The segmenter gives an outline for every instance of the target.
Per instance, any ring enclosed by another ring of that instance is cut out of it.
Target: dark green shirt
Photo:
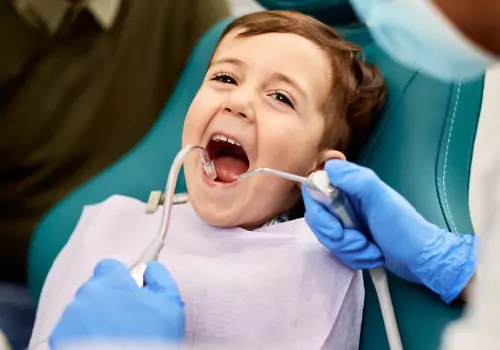
[[[111,28],[105,31],[90,13],[82,10],[63,34],[51,35],[28,24],[7,0],[0,0],[0,269],[0,279],[24,279],[29,238],[40,217],[73,189],[112,163],[137,143],[151,127],[171,93],[183,67],[198,37],[216,22],[228,15],[228,7],[225,0],[122,0],[117,17]]]

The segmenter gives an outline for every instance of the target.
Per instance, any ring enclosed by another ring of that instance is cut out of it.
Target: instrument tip
[[[214,165],[213,162],[209,162],[211,163],[205,163],[203,166],[205,173],[210,179],[215,180],[217,177],[217,173]]]

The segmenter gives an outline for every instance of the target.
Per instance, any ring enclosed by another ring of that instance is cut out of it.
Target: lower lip
[[[238,180],[231,182],[227,183],[223,182],[219,182],[212,179],[208,177],[203,169],[203,167],[201,167],[202,175],[202,177],[204,181],[207,185],[211,187],[228,188],[236,186],[239,182]]]

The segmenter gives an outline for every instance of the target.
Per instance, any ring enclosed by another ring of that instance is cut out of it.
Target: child
[[[354,349],[358,347],[364,295],[361,273],[348,269],[331,256],[317,241],[303,219],[296,219],[301,202],[299,186],[293,182],[263,175],[235,182],[236,176],[252,168],[269,167],[305,176],[318,169],[329,159],[345,159],[343,152],[355,152],[367,133],[373,111],[383,104],[385,93],[383,79],[376,68],[358,59],[359,48],[343,40],[327,26],[305,15],[283,11],[252,13],[236,20],[224,32],[212,58],[203,82],[187,113],[183,133],[183,144],[198,144],[208,150],[217,170],[217,180],[211,180],[204,174],[199,157],[193,154],[184,163],[190,204],[175,205],[165,246],[159,257],[175,278],[186,305],[186,334],[183,345],[187,348],[218,349]],[[85,208],[77,228],[54,263],[43,289],[32,341],[35,345],[47,337],[79,286],[89,278],[96,263],[105,258],[116,258],[130,265],[136,261],[157,232],[162,213],[146,214],[144,203],[130,198],[115,196],[102,203]]]

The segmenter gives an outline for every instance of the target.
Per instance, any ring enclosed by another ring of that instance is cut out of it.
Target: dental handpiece
[[[343,228],[356,230],[365,233],[369,233],[357,214],[351,202],[343,192],[331,184],[326,171],[322,170],[314,172],[307,177],[304,177],[268,168],[257,168],[259,169],[250,170],[240,175],[238,179],[243,179],[258,174],[269,174],[300,183],[306,186],[308,192],[314,200],[323,205],[333,216],[339,220]],[[386,271],[383,267],[377,267],[369,270],[370,275],[378,297],[389,344],[391,350],[402,350],[403,347],[391,298],[388,283]]]
[[[143,253],[140,258],[131,268],[131,273],[138,286],[142,287],[144,284],[144,274],[148,262],[157,260],[160,253],[163,247],[168,230],[170,221],[172,204],[178,177],[181,168],[187,155],[193,150],[199,150],[202,158],[203,167],[204,171],[209,178],[214,179],[217,177],[216,171],[208,153],[205,149],[199,146],[187,145],[179,151],[174,160],[170,169],[165,187],[165,198],[163,208],[161,225],[158,233]]]

